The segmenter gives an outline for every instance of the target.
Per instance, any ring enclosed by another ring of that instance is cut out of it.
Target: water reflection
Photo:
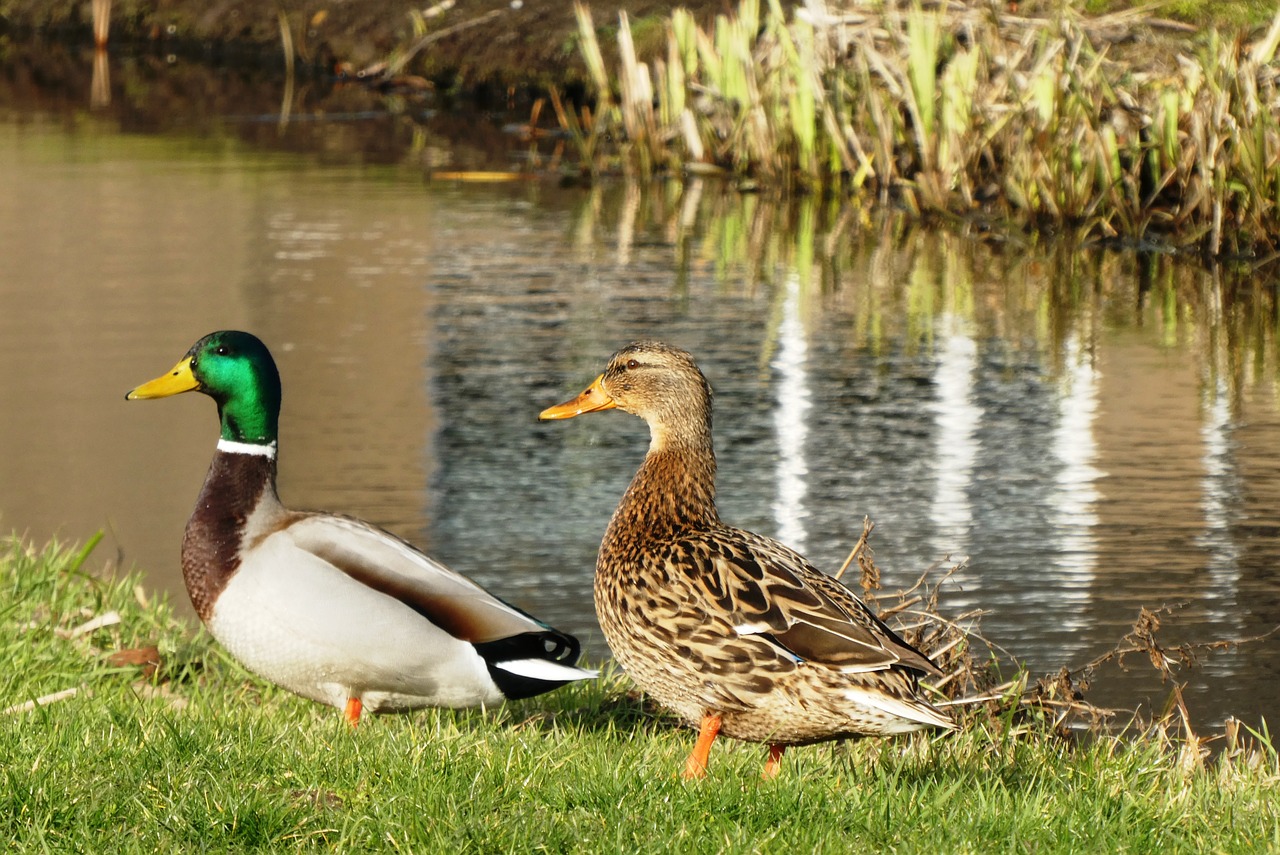
[[[801,553],[805,553],[807,545],[804,502],[808,469],[805,457],[805,447],[808,437],[808,415],[812,405],[806,371],[807,349],[804,326],[800,318],[801,287],[798,274],[793,272],[786,276],[776,355],[771,365],[778,374],[774,420],[779,454],[776,473],[777,493],[773,508],[778,539]]]
[[[103,109],[109,107],[111,103],[111,91],[109,57],[107,50],[99,49],[94,51],[92,78],[90,87],[89,104],[92,109]]]
[[[1094,507],[1101,497],[1095,482],[1104,474],[1095,467],[1098,454],[1098,444],[1095,436],[1099,378],[1088,349],[1081,344],[1081,336],[1077,333],[1065,342],[1064,369],[1059,379],[1058,419],[1052,433],[1052,449],[1059,463],[1052,499],[1055,516],[1055,582],[1057,586],[1051,604],[1067,631],[1078,631],[1086,622],[1086,604],[1094,588],[1098,544],[1095,530],[1100,521]]]
[[[1219,377],[1213,385],[1207,388],[1201,432],[1204,444],[1202,462],[1204,474],[1201,484],[1204,530],[1197,543],[1208,556],[1208,569],[1212,587],[1222,591],[1222,608],[1213,609],[1213,618],[1222,625],[1239,627],[1239,620],[1231,606],[1238,601],[1239,549],[1231,532],[1232,522],[1240,515],[1236,498],[1243,492],[1233,457],[1231,434],[1233,427],[1229,396],[1225,381]]]
[[[973,522],[973,509],[969,498],[979,451],[976,435],[982,413],[974,399],[974,376],[977,365],[977,343],[964,331],[966,320],[945,312],[938,320],[937,369],[934,379],[938,395],[932,406],[935,421],[936,443],[934,457],[937,474],[937,485],[930,514],[934,525],[934,549],[940,555],[949,555],[957,561],[965,559]],[[976,578],[968,578],[966,588],[972,592],[981,584]]]
[[[41,122],[0,122],[0,249],[0,397],[0,439],[19,453],[0,457],[0,526],[79,539],[105,525],[123,563],[141,562],[158,586],[177,590],[177,540],[214,443],[213,409],[202,399],[124,406],[120,394],[170,364],[196,337],[217,327],[249,327],[273,345],[285,380],[280,490],[291,504],[357,514],[394,529],[531,611],[586,637],[594,655],[604,655],[591,612],[591,573],[599,535],[647,445],[643,423],[617,414],[539,426],[535,413],[590,380],[611,351],[634,337],[659,337],[693,350],[715,387],[722,512],[729,521],[780,537],[831,570],[838,566],[869,515],[877,524],[874,544],[889,587],[907,584],[946,554],[970,558],[944,605],[987,609],[984,630],[1038,668],[1051,669],[1101,652],[1127,630],[1141,606],[1184,601],[1172,640],[1208,641],[1266,630],[1280,620],[1279,442],[1275,291],[1262,283],[1207,274],[1170,260],[987,244],[960,234],[929,234],[812,199],[787,206],[698,183],[568,189],[545,183],[481,187],[423,182],[417,142],[367,160],[334,158],[369,128],[271,141],[309,154],[263,153],[264,138],[208,122],[199,134],[130,135],[105,122]],[[1187,690],[1197,716],[1257,715],[1280,704],[1280,654],[1273,643],[1213,657]],[[1168,689],[1138,672],[1099,685],[1099,701],[1158,703]]]
[[[1201,369],[1202,382],[1201,423],[1203,479],[1201,505],[1205,527],[1197,543],[1207,556],[1209,576],[1213,587],[1223,592],[1220,606],[1207,608],[1220,625],[1241,628],[1240,616],[1230,605],[1239,602],[1239,581],[1241,551],[1232,530],[1233,522],[1240,517],[1239,497],[1245,492],[1235,457],[1233,400],[1228,380],[1233,355],[1221,331],[1225,326],[1221,281],[1212,281],[1205,291],[1205,312],[1209,321],[1204,339],[1204,358]]]

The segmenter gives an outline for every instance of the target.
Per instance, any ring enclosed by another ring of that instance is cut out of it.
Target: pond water
[[[54,84],[11,59],[0,87],[0,521],[0,531],[73,541],[106,532],[97,560],[138,569],[186,609],[177,563],[181,532],[217,437],[213,404],[199,396],[125,404],[124,392],[169,368],[196,338],[219,327],[251,329],[274,349],[284,381],[280,491],[287,504],[357,514],[402,535],[520,606],[585,639],[590,658],[607,657],[590,604],[594,554],[608,517],[648,444],[643,423],[617,413],[542,425],[536,413],[583,388],[615,348],[636,337],[661,337],[695,353],[715,389],[721,515],[733,523],[778,536],[830,571],[839,566],[870,516],[886,589],[908,586],[930,565],[964,562],[941,591],[944,611],[983,609],[982,632],[1038,672],[1080,665],[1114,646],[1145,607],[1175,606],[1163,619],[1162,642],[1202,644],[1257,635],[1280,625],[1280,417],[1275,282],[1177,264],[1171,259],[923,231],[810,199],[786,205],[699,182],[566,188],[549,179],[488,184],[432,179],[430,170],[504,166],[527,148],[501,132],[501,120],[327,93],[323,113],[299,94],[281,123],[282,86],[157,58],[132,58],[105,70],[114,84],[91,81],[91,57],[60,53]],[[1232,714],[1252,723],[1280,708],[1280,636],[1202,655],[1199,667],[1181,673],[1193,719],[1207,727]],[[1138,656],[1127,671],[1103,670],[1089,698],[1119,708],[1162,706],[1170,691]]]

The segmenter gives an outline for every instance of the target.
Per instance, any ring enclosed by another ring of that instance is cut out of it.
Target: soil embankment
[[[262,3],[254,0],[178,0],[115,0],[111,6],[110,43],[153,43],[216,54],[283,53],[282,20],[287,24],[293,49],[300,62],[325,67],[344,62],[359,70],[426,41],[407,70],[463,89],[481,85],[573,81],[584,71],[576,49],[577,25],[572,2],[560,0],[459,0],[449,9],[430,15],[434,4],[407,3],[400,0],[354,0],[292,4]],[[90,0],[71,4],[52,0],[17,0],[6,4],[0,26],[14,32],[36,32],[92,40],[93,4]],[[596,25],[612,28],[625,7],[641,51],[663,42],[662,22],[674,4],[649,0],[591,4]],[[731,10],[728,0],[695,0],[681,4],[701,18]]]

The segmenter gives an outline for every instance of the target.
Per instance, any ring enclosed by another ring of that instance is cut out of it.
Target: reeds
[[[594,96],[594,113],[557,107],[562,124],[577,142],[584,171],[621,170],[640,175],[722,172],[754,187],[878,196],[920,216],[993,218],[1024,227],[1075,231],[1080,237],[1197,248],[1209,256],[1273,253],[1280,235],[1280,104],[1275,57],[1280,38],[1280,13],[1267,33],[1251,44],[1217,35],[1158,40],[1151,49],[1127,48],[1127,60],[1114,59],[1118,32],[1175,26],[1130,12],[1088,19],[1066,8],[1052,18],[1024,18],[982,4],[886,4],[873,13],[861,6],[812,0],[788,15],[778,0],[741,0],[736,13],[703,28],[679,8],[669,17],[666,55],[643,63],[634,50],[626,14],[619,17],[617,72],[610,75],[589,9],[578,5],[580,42]]]

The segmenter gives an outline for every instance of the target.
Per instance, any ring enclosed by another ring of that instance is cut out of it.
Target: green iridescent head
[[[166,397],[195,389],[211,397],[217,402],[223,439],[250,444],[266,445],[276,441],[281,400],[281,384],[275,363],[268,349],[256,336],[242,331],[218,331],[205,336],[195,343],[171,371],[130,391],[126,396],[127,400]]]

